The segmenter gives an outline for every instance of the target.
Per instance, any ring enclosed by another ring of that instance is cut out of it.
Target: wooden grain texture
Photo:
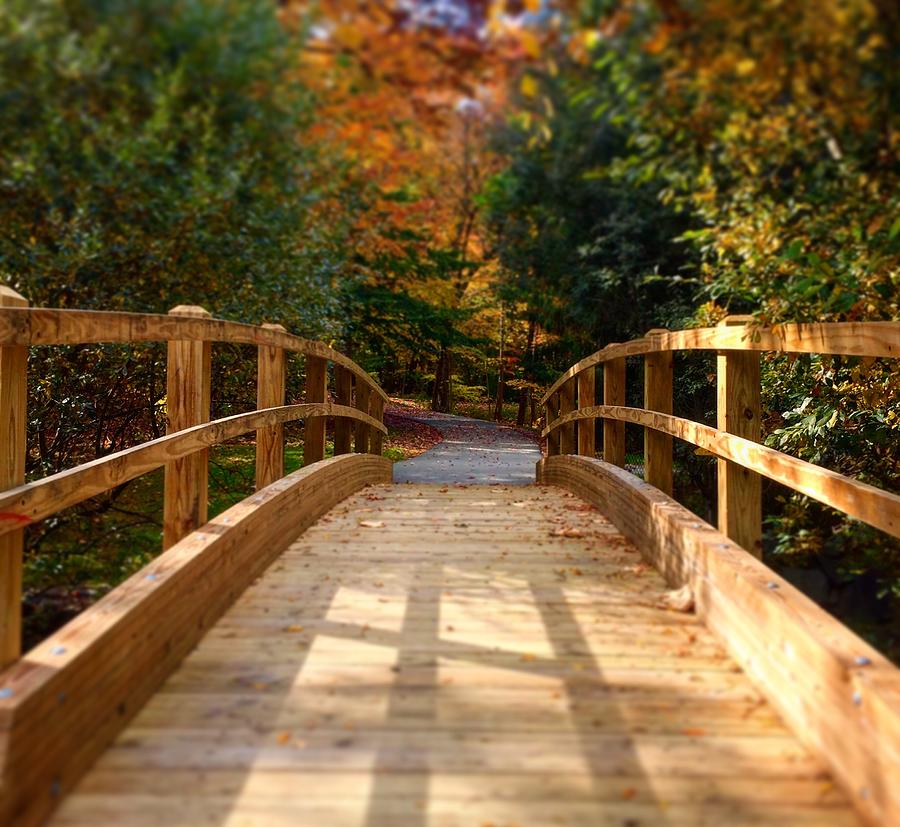
[[[560,414],[560,395],[557,393],[548,398],[545,403],[545,419],[548,423],[556,421]],[[547,454],[550,456],[558,455],[561,449],[560,440],[560,432],[555,429],[545,431],[547,442]]]
[[[795,458],[752,441],[682,418],[636,408],[602,405],[568,414],[569,419],[602,418],[620,422],[627,422],[662,431],[771,479],[896,537],[900,537],[900,496]],[[563,423],[561,418],[544,428],[544,436]]]
[[[166,422],[168,434],[209,422],[211,399],[211,344],[207,341],[173,340],[168,342],[167,373]],[[206,522],[208,510],[208,450],[204,448],[166,463],[164,480],[163,549],[169,548],[192,531]],[[177,306],[170,311],[171,316],[204,319],[211,315],[204,308],[193,306]]]
[[[365,371],[349,358],[323,343],[260,326],[209,318],[193,318],[154,314],[38,308],[4,310],[0,307],[0,344],[35,345],[110,343],[128,343],[179,340],[227,342],[260,346],[280,347],[288,351],[324,358],[351,371],[357,378],[386,400],[388,396]]]
[[[885,658],[755,558],[667,496],[623,470],[602,462],[576,457],[556,457],[539,462],[538,477],[545,482],[561,486],[597,505],[673,586],[690,586],[698,613],[804,743],[826,761],[860,813],[873,825],[900,824],[900,671]]]
[[[354,426],[354,451],[357,453],[367,453],[370,449],[370,440],[371,432],[364,422],[357,422]],[[369,414],[371,403],[371,394],[368,388],[365,384],[357,384],[355,390],[355,405],[357,409],[364,413]]]
[[[544,403],[566,381],[587,368],[615,359],[662,351],[689,350],[748,350],[760,352],[811,353],[879,358],[900,358],[900,321],[880,322],[858,322],[787,324],[768,327],[749,325],[706,328],[667,332],[650,340],[643,338],[624,343],[611,344],[578,362],[561,375],[545,394],[540,404]]]
[[[603,366],[604,373],[603,386],[603,401],[606,406],[620,406],[625,404],[626,398],[626,362],[624,358],[607,361]],[[603,460],[623,468],[625,463],[625,423],[612,420],[604,420],[603,427]]]
[[[669,350],[647,354],[644,358],[644,409],[651,411],[656,411],[666,414],[673,414],[673,354]],[[673,444],[671,435],[649,428],[644,428],[644,477],[649,483],[667,494],[671,494],[673,489]],[[650,330],[645,337],[650,341],[667,330]]]
[[[370,452],[380,457],[383,452],[383,434],[381,430],[370,429]],[[379,423],[383,422],[384,412],[384,401],[378,396],[371,396],[370,411],[371,417],[378,421]]]
[[[577,376],[577,408],[593,407],[596,403],[595,374],[594,368],[588,368]],[[594,457],[596,452],[595,435],[595,423],[591,421],[583,421],[578,423],[577,430],[578,455]]]
[[[281,348],[266,345],[258,347],[257,396],[257,410],[285,406],[286,373],[286,360],[285,351]],[[283,423],[279,422],[271,426],[256,430],[256,463],[255,486],[258,491],[284,475],[284,430]],[[267,324],[263,328],[284,331],[283,325]]]
[[[353,385],[353,374],[343,367],[336,365],[334,369],[335,385],[335,398],[339,405],[348,407],[352,406]],[[350,453],[352,448],[353,423],[348,419],[342,418],[336,420],[334,424],[334,456]]]
[[[290,474],[219,515],[200,530],[189,535],[0,674],[0,825],[38,825],[95,759],[241,592],[275,559],[293,539],[333,505],[364,485],[391,480],[391,465],[388,459],[345,455]],[[96,823],[116,824],[118,819],[101,817]]]
[[[345,502],[313,526],[237,600],[63,803],[52,823],[56,827],[225,824],[252,827],[363,825],[369,827],[603,825],[851,825],[856,819],[815,758],[799,744],[695,616],[659,608],[667,586],[604,516],[556,488],[407,485],[366,489]]]
[[[563,384],[559,390],[560,415],[564,415],[577,409],[576,399],[577,385],[577,380],[573,378]],[[576,422],[565,425],[561,426],[559,433],[560,437],[560,454],[576,454]]]
[[[100,458],[45,478],[0,493],[0,535],[15,531],[24,523],[35,522],[162,466],[167,462],[227,441],[256,429],[266,429],[301,419],[310,414],[365,422],[370,428],[386,430],[382,424],[352,408],[324,403],[313,405],[299,404],[261,411],[253,411],[218,420],[181,431]]]
[[[25,477],[27,402],[27,348],[20,345],[2,345],[0,349],[0,489],[6,489],[23,484]],[[13,529],[0,538],[0,668],[16,660],[21,652],[23,533],[21,522],[17,521]],[[27,300],[4,284],[0,289],[0,308],[28,306]]]
[[[305,403],[320,403],[325,401],[327,396],[327,360],[318,357],[307,356],[305,370]],[[325,455],[326,431],[326,421],[324,417],[309,416],[305,421],[304,436],[304,454],[303,465],[309,465],[322,460]]]
[[[761,402],[760,353],[752,351],[721,351],[717,357],[717,426],[720,431],[725,431],[758,443],[761,437]],[[758,558],[762,558],[762,500],[761,477],[754,472],[728,460],[717,459],[718,511],[718,527],[724,534]],[[719,325],[730,326],[748,323],[750,317],[738,316],[725,318]]]

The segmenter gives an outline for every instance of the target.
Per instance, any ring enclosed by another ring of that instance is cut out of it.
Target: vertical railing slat
[[[369,426],[362,422],[358,421],[354,423],[354,451],[357,453],[367,453],[369,449],[370,430]],[[360,412],[368,414],[370,410],[371,398],[371,390],[366,382],[357,378],[355,383],[356,385],[356,393],[355,406]]]
[[[717,357],[717,427],[721,430],[758,442],[761,436],[760,425],[760,357],[757,351],[720,351]],[[758,557],[762,556],[762,517],[761,478],[757,473],[720,458],[717,462],[718,476],[718,528],[736,543]],[[720,325],[741,325],[753,320],[749,316],[732,316],[723,320]]]
[[[575,394],[578,381],[573,377],[562,384],[559,393],[559,415],[563,416],[576,410]],[[559,427],[559,447],[560,453],[565,455],[574,454],[576,449],[575,432],[576,424],[572,422]]]
[[[207,341],[173,340],[168,343],[167,390],[167,434],[210,421],[210,399],[211,342]],[[193,454],[167,463],[165,469],[164,513],[163,524],[163,548],[168,548],[207,521],[208,505],[208,450],[204,449]],[[172,309],[169,315],[199,318],[209,318],[211,314],[202,307],[182,305]]]
[[[352,406],[353,375],[351,371],[338,365],[334,367],[335,377],[335,392],[337,404],[348,407]],[[350,453],[351,447],[353,428],[352,420],[340,417],[335,419],[334,428],[334,456]]]
[[[611,406],[625,406],[626,394],[625,382],[626,378],[626,362],[623,357],[605,362],[603,368],[603,404]],[[603,420],[603,458],[606,462],[621,467],[625,466],[625,422],[611,420]]]
[[[24,346],[11,345],[0,347],[0,463],[0,489],[7,489],[25,483],[27,394],[27,364],[28,348]],[[21,655],[22,604],[22,578],[24,531],[19,529],[0,537],[0,669],[16,660]],[[0,286],[0,307],[28,307],[28,301],[9,287]]]
[[[596,404],[595,367],[590,367],[578,373],[578,391],[577,408],[582,409],[592,407]],[[595,438],[595,420],[579,420],[577,431],[578,455],[594,458],[596,451]]]
[[[310,403],[325,402],[327,393],[327,359],[310,355],[306,359],[305,402]],[[325,458],[326,417],[308,417],[305,422],[304,437],[304,467]]]
[[[558,393],[553,393],[547,401],[545,408],[545,415],[547,426],[559,417],[560,407],[560,398]],[[560,430],[557,428],[548,434],[547,439],[547,452],[548,456],[560,455]]]
[[[257,409],[263,409],[285,405],[286,360],[284,348],[261,345],[258,349]],[[284,474],[284,426],[280,423],[271,427],[256,430],[256,489],[258,490],[280,479]],[[286,333],[286,328],[278,324],[263,324],[263,328]]]
[[[644,358],[645,374],[645,409],[668,414],[673,413],[673,355],[671,351],[663,351],[646,354]],[[672,436],[645,427],[644,432],[645,455],[644,460],[644,477],[647,482],[669,495],[673,493],[673,469]],[[668,332],[660,328],[648,332],[647,337],[652,338],[654,334]]]

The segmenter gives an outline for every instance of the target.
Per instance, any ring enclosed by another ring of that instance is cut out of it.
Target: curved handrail
[[[750,325],[733,325],[656,333],[624,343],[613,343],[576,363],[561,375],[540,400],[540,405],[545,405],[551,396],[568,380],[590,367],[624,357],[679,350],[728,350],[856,356],[874,358],[900,358],[900,322],[877,322],[794,323],[765,327]]]
[[[385,434],[388,430],[381,422],[353,408],[329,403],[309,403],[276,407],[239,414],[195,426],[119,451],[47,477],[0,493],[0,536],[104,492],[175,460],[252,431],[315,416],[334,416],[359,421]]]
[[[632,407],[599,405],[574,411],[558,418],[544,428],[542,437],[564,424],[580,420],[609,419],[643,426],[673,436],[793,489],[900,539],[900,496],[845,476],[736,435],[680,417]]]
[[[186,316],[107,311],[96,311],[25,307],[0,309],[0,346],[14,345],[29,346],[151,342],[156,341],[211,341],[277,347],[285,350],[327,359],[351,372],[364,382],[386,402],[389,397],[368,373],[349,358],[321,342],[303,338],[277,329],[218,319]]]

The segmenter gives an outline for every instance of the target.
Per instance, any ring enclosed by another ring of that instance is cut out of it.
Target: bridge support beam
[[[353,373],[339,365],[334,365],[335,381],[335,392],[337,404],[352,407],[353,382]],[[334,423],[334,455],[336,456],[350,453],[353,429],[353,424],[349,419],[337,418]]]
[[[645,409],[668,414],[673,413],[673,355],[671,350],[648,354],[644,357],[645,377]],[[673,490],[673,442],[671,436],[645,427],[644,432],[644,477],[646,481],[665,493],[671,495]],[[655,334],[668,332],[663,329],[653,329],[646,334],[649,339]]]
[[[0,420],[3,424],[0,434],[0,489],[12,488],[25,482],[27,391],[27,347],[16,345],[0,346]],[[0,669],[17,660],[21,653],[23,529],[19,528],[0,537]],[[0,286],[0,307],[28,307],[28,301],[9,287]]]
[[[717,358],[717,425],[719,429],[756,442],[760,441],[760,359],[758,351],[719,351]],[[758,474],[726,460],[718,459],[718,528],[725,535],[758,558],[762,557],[762,516],[761,479]],[[731,316],[720,322],[720,326],[747,324],[753,317]]]
[[[285,386],[286,362],[284,349],[263,345],[258,348],[257,404],[257,410],[285,405]],[[272,427],[256,430],[256,491],[281,478],[284,474],[284,424],[277,424]],[[285,328],[278,324],[264,324],[263,328],[286,332]]]
[[[377,456],[381,456],[383,452],[383,434],[379,431],[369,428],[370,438],[369,452]],[[370,415],[379,421],[383,423],[384,405],[384,401],[380,395],[376,394],[372,394],[370,404]]]
[[[209,341],[175,340],[168,342],[167,384],[167,433],[172,433],[192,426],[209,422],[211,399],[210,393],[211,345]],[[207,522],[208,506],[208,449],[166,463],[164,490],[163,550],[169,548],[192,531]],[[211,314],[202,307],[181,305],[170,310],[170,315],[210,319]]]

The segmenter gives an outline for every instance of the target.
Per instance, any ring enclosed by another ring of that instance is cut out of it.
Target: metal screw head
[[[13,690],[8,687],[0,688],[0,699],[7,699],[13,697]]]
[[[860,706],[862,703],[862,697],[860,691],[855,691],[852,697],[853,705]]]
[[[857,666],[866,666],[871,665],[872,662],[871,659],[865,656],[858,656],[853,660]]]
[[[60,645],[54,647],[50,650],[50,654],[58,656],[63,654],[66,652],[66,648]]]
[[[779,584],[773,581],[769,581],[766,585],[766,587],[770,590],[775,590],[779,588]]]
[[[158,579],[158,575],[154,573],[150,573],[146,575],[145,574],[145,579],[149,581],[155,581]]]

